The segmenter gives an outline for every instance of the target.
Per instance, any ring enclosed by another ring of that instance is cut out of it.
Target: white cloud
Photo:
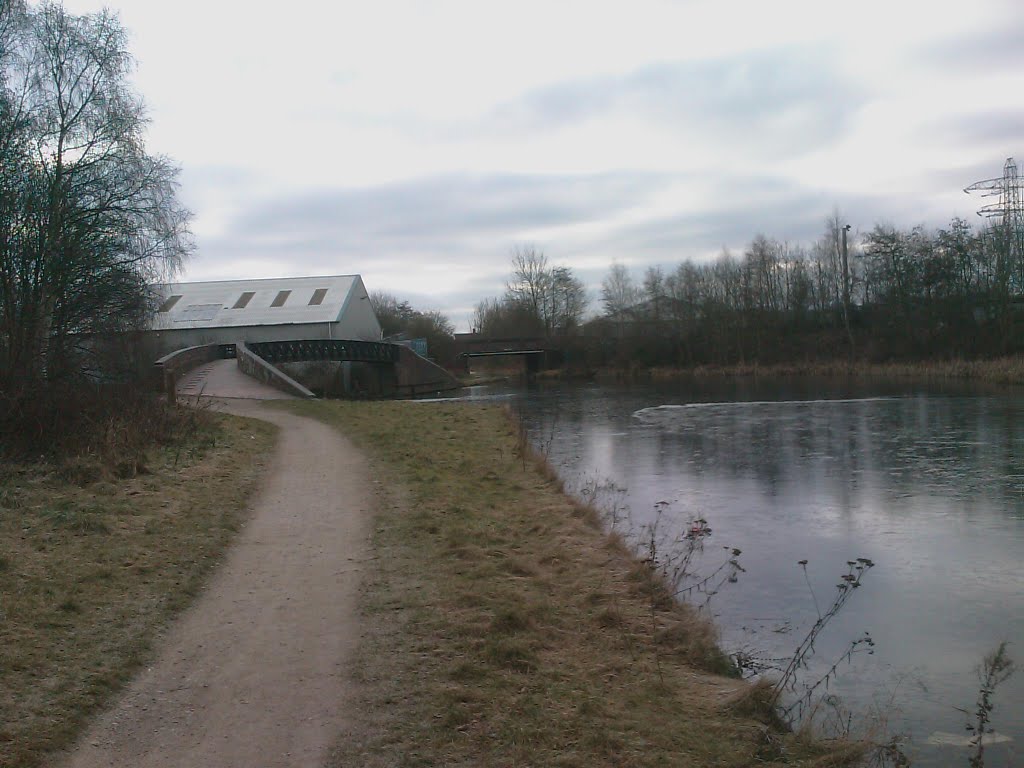
[[[536,239],[553,258],[589,271],[615,257],[642,265],[713,253],[724,244],[739,249],[758,231],[782,238],[809,237],[834,204],[862,218],[883,216],[908,225],[970,214],[977,203],[959,191],[978,176],[996,176],[1006,156],[1018,152],[1024,108],[1010,97],[1024,88],[1020,0],[955,1],[869,0],[853,5],[807,0],[724,2],[709,0],[636,0],[630,3],[535,0],[402,0],[234,4],[213,0],[64,0],[72,13],[113,5],[131,33],[138,87],[151,108],[150,148],[170,155],[184,167],[182,197],[194,211],[199,250],[186,277],[233,277],[357,270],[373,275],[375,287],[442,298],[448,280],[453,308],[501,290],[510,245]]]

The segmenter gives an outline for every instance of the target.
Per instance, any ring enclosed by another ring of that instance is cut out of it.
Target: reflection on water
[[[752,476],[768,494],[777,495],[783,487],[805,484],[809,475],[817,477],[817,488],[846,511],[862,507],[877,495],[876,502],[899,506],[906,497],[927,495],[973,507],[981,503],[989,509],[1018,515],[1024,476],[1015,461],[1022,437],[1016,404],[975,398],[917,398],[874,398],[831,400],[664,405],[640,409],[632,414],[638,423],[671,438],[661,443],[673,446],[673,458],[684,459],[688,469],[701,474],[725,472],[734,477]]]
[[[816,671],[824,670],[852,640],[869,630],[876,642],[876,654],[856,657],[834,691],[861,712],[880,699],[894,727],[911,731],[917,764],[967,764],[963,747],[926,745],[934,732],[964,733],[965,715],[954,708],[973,710],[978,688],[974,668],[1002,639],[1011,641],[1010,652],[1024,663],[1024,572],[1024,398],[959,392],[927,393],[891,385],[866,391],[806,381],[730,384],[728,392],[711,386],[667,389],[588,387],[529,391],[520,397],[532,438],[545,447],[567,478],[609,480],[622,487],[634,529],[654,523],[670,538],[697,516],[711,522],[715,544],[741,549],[745,573],[711,602],[727,647],[780,657],[792,652],[817,613],[798,561],[805,559],[817,602],[827,604],[848,559],[867,556],[877,564],[817,648]],[[1012,740],[989,749],[993,766],[1013,761],[1024,743],[1024,671],[997,691],[993,726]],[[705,568],[713,568],[721,548],[711,546]]]

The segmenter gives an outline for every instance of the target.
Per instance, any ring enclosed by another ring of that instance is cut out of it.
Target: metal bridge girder
[[[251,342],[246,345],[251,351],[271,363],[288,362],[322,361],[392,363],[399,362],[400,346],[388,343],[351,340],[297,340],[295,341]]]

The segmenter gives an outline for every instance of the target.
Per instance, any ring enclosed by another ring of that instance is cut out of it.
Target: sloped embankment
[[[378,507],[374,533],[375,565],[364,588],[362,604],[367,632],[358,655],[364,702],[361,727],[338,745],[334,765],[743,766],[752,764],[841,765],[849,762],[834,751],[784,734],[748,715],[749,685],[705,670],[726,668],[710,627],[685,608],[671,602],[647,569],[593,524],[593,516],[562,493],[559,484],[526,457],[508,418],[500,409],[462,404],[412,403],[302,403],[285,406],[336,425],[376,459]]]

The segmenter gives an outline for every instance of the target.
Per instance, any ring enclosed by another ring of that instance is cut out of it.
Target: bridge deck
[[[479,357],[510,356],[539,355],[543,355],[547,352],[542,349],[525,349],[523,350],[484,351],[480,352],[465,352],[461,353],[460,357],[474,358]]]
[[[179,397],[206,397],[239,398],[259,400],[280,399],[296,399],[291,395],[265,384],[250,376],[245,375],[238,368],[236,359],[223,359],[204,364],[192,370],[179,381],[176,390]]]

